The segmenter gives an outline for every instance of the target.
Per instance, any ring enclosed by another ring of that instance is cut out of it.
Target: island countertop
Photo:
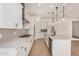
[[[60,35],[56,35],[58,36],[48,36],[48,38],[51,38],[53,40],[71,40],[73,38],[71,37]]]

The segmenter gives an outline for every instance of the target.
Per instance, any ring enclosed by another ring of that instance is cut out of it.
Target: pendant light
[[[64,3],[63,5],[63,16],[62,20],[66,20],[64,18]]]
[[[54,12],[52,12],[52,23],[54,23]]]
[[[58,20],[57,21],[58,16],[58,7],[56,7],[56,23]]]

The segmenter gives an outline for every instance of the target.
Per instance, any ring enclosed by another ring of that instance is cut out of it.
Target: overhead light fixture
[[[65,20],[63,17],[62,20]]]
[[[58,12],[53,12],[56,14]]]
[[[56,21],[57,23],[58,13],[57,15],[58,11],[58,7],[56,7]]]
[[[50,8],[54,8],[54,6],[52,5],[50,5]]]
[[[47,14],[52,14],[52,21],[55,21],[50,24],[55,25],[53,23],[57,24],[59,22],[58,17],[59,16],[61,16],[61,15],[57,13],[61,10],[58,10],[59,8],[58,4],[55,8],[55,11],[53,11],[50,13]],[[64,9],[64,8],[66,4],[63,4],[61,5],[62,9],[61,7],[62,13],[62,17],[61,17],[63,21],[64,19],[65,21]],[[51,8],[53,8],[53,5],[50,5]],[[55,13],[52,13],[53,12]]]
[[[64,18],[64,7],[65,5],[63,3],[63,16],[62,20],[66,20]]]
[[[36,17],[36,20],[39,21],[40,21],[40,16]]]
[[[38,6],[41,6],[40,2],[39,4],[38,2]]]
[[[61,5],[66,6],[66,4],[64,3]]]

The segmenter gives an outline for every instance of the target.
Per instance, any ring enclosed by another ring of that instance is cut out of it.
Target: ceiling
[[[26,3],[25,6],[25,11],[26,11],[25,15],[36,16],[40,16],[42,18],[47,19],[51,19],[52,17],[51,11],[52,13],[52,11],[55,12],[56,10],[55,9],[57,5],[58,9],[58,18],[62,18],[63,12],[63,7],[62,9],[63,3],[39,3],[41,4],[37,3]],[[79,4],[77,3],[68,3],[64,4],[65,6],[64,15],[65,13],[65,18],[72,19],[79,19],[79,12],[78,14],[79,10]],[[55,15],[54,16],[55,18]]]

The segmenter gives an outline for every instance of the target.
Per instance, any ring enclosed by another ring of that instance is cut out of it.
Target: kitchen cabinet
[[[14,41],[17,43],[13,43],[17,45],[14,46],[16,46],[17,54],[17,56],[28,56],[30,51],[33,44],[34,40],[32,40],[32,37],[28,37],[30,38],[18,38]],[[18,40],[19,41],[17,41],[17,40]]]
[[[13,29],[11,28],[15,29],[22,28],[22,5],[19,3],[1,3],[0,6],[0,28],[10,28]]]
[[[14,48],[0,48],[0,56],[16,56],[16,49]]]
[[[62,40],[55,39],[57,40],[53,40],[53,56],[70,56],[71,54],[71,40],[64,40],[60,39]]]

